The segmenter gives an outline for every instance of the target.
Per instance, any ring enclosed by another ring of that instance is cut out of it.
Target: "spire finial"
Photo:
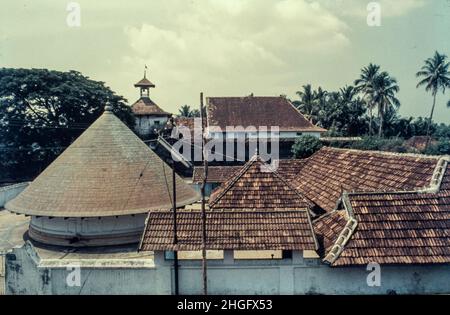
[[[146,72],[148,68],[146,64],[145,63],[144,72],[144,78],[146,78]]]

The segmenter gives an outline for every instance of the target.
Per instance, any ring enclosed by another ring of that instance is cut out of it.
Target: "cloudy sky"
[[[331,90],[350,84],[358,77],[360,68],[371,62],[379,64],[398,80],[400,87],[401,115],[428,115],[432,97],[416,87],[417,80],[414,75],[427,57],[432,56],[435,49],[450,56],[450,0],[378,0],[381,10],[381,26],[375,27],[367,25],[367,6],[370,1],[360,0],[327,0],[319,1],[297,0],[135,0],[126,1],[110,0],[77,0],[81,10],[81,27],[69,27],[67,5],[72,1],[54,0],[15,0],[3,1],[0,13],[0,67],[46,68],[65,71],[71,69],[79,71],[93,79],[102,81],[132,102],[139,98],[133,84],[142,78],[144,65],[148,64],[150,80],[157,85],[151,92],[153,99],[165,109],[175,113],[182,103],[198,106],[199,92],[203,91],[206,96],[278,95],[283,94],[295,99],[295,92],[308,83]],[[438,96],[436,120],[450,122],[450,111],[445,105],[450,95]]]

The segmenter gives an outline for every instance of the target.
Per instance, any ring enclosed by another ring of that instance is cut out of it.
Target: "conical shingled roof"
[[[144,213],[150,210],[167,210],[171,209],[172,183],[171,168],[163,161],[124,124],[111,111],[106,111],[94,123],[49,166],[20,194],[6,205],[6,209],[18,213],[39,216],[70,217],[95,217]],[[177,206],[182,206],[199,200],[199,195],[177,175],[176,179],[177,189]]]

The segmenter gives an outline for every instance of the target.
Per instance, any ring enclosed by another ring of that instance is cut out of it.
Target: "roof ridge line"
[[[388,194],[399,194],[422,193],[436,193],[440,191],[440,187],[442,183],[443,177],[447,169],[450,162],[450,156],[446,155],[445,156],[441,156],[437,162],[432,176],[431,181],[428,185],[418,188],[407,190],[393,190],[389,191],[389,190],[384,191],[380,190],[374,191],[364,191],[344,192],[342,195],[346,194],[347,196],[352,195],[365,195]]]
[[[308,207],[305,212],[306,212],[308,220],[309,225],[312,233],[312,236],[314,240],[316,251],[319,247],[319,244],[314,229],[312,221],[310,214],[310,204],[311,202],[302,195],[299,190],[292,185],[286,180],[276,171],[278,170],[273,170],[272,173],[277,177],[286,185],[295,192],[302,201],[306,203]],[[270,168],[271,166],[261,161],[264,165],[269,167]]]
[[[211,208],[222,198],[224,194],[230,190],[234,185],[243,175],[257,159],[258,155],[254,155],[242,168],[242,169],[232,175],[236,175],[233,180],[230,181],[223,189],[214,199],[209,205],[210,209]]]
[[[272,173],[273,173],[286,185],[291,189],[307,204],[308,204],[308,208],[310,208],[310,203],[312,203],[311,201],[304,196],[303,195],[295,186],[287,181],[287,179],[283,178],[283,177],[277,170],[273,170]],[[271,165],[266,164],[270,169]],[[294,178],[293,181],[297,182]],[[278,159],[277,161],[279,161]]]
[[[429,155],[414,153],[403,153],[386,151],[370,150],[364,150],[347,148],[343,148],[329,147],[325,146],[321,149],[330,150],[348,151],[358,153],[372,153],[382,155],[393,156],[408,157],[412,157],[428,159],[441,159],[442,157],[446,157],[449,155]]]

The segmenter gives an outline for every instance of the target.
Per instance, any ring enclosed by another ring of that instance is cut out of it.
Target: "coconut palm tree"
[[[396,95],[399,91],[399,87],[395,78],[390,77],[387,72],[382,72],[373,79],[372,85],[368,92],[372,97],[372,101],[377,105],[378,109],[379,123],[379,128],[378,135],[380,138],[383,134],[383,122],[386,114],[389,109],[397,109],[400,105],[400,101],[396,97]]]
[[[297,101],[293,104],[298,108],[299,111],[303,113],[308,120],[313,123],[317,108],[316,97],[314,93],[310,84],[307,84],[302,86],[303,90],[301,91],[297,91],[296,94],[301,98]]]
[[[366,104],[366,106],[369,112],[369,137],[372,133],[373,109],[375,105],[369,92],[373,83],[374,78],[379,74],[380,66],[371,63],[367,66],[362,68],[361,71],[360,78],[354,81],[357,91],[361,93]]]
[[[188,105],[182,105],[179,110],[179,115],[182,117],[200,117],[200,111],[197,109],[192,109],[191,111],[191,107]]]
[[[433,57],[426,59],[424,64],[419,72],[416,73],[416,76],[422,80],[417,84],[417,88],[421,86],[425,86],[425,90],[432,93],[433,101],[430,115],[428,123],[426,137],[427,135],[427,145],[428,147],[430,128],[431,125],[436,102],[436,96],[440,89],[444,94],[446,88],[450,86],[450,74],[449,69],[450,63],[446,61],[447,56],[436,51]],[[447,105],[449,105],[450,101]]]

